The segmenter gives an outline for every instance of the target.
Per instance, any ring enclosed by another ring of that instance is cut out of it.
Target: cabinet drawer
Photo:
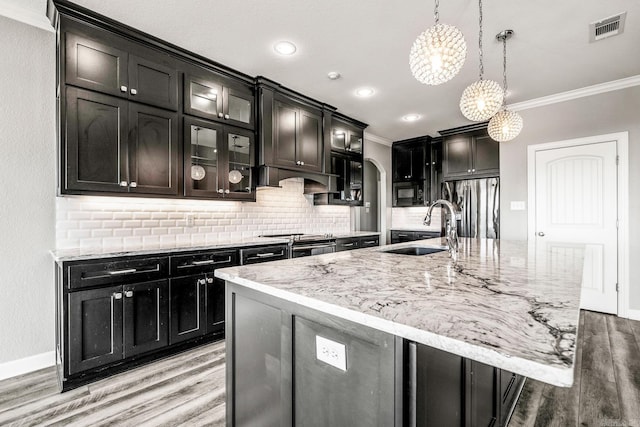
[[[122,259],[111,261],[104,261],[92,263],[84,263],[72,265],[68,267],[68,283],[69,289],[76,289],[109,284],[114,284],[138,282],[165,278],[168,274],[168,266],[169,262],[168,257],[153,257],[155,258],[132,259]]]
[[[170,261],[171,276],[182,276],[209,272],[217,268],[228,267],[238,265],[238,256],[236,250],[228,250],[224,251],[214,251],[185,255],[171,256]]]
[[[366,236],[368,237],[364,237],[360,238],[360,243],[359,247],[362,248],[372,247],[379,246],[379,236]]]
[[[240,249],[242,265],[285,259],[288,259],[288,248],[284,245],[277,246],[268,246],[255,248]]]
[[[434,238],[441,237],[441,233],[437,231],[432,231],[434,232],[415,232],[415,240],[429,239]]]
[[[359,247],[359,240],[356,238],[347,238],[345,239],[337,239],[336,242],[336,251],[342,251],[358,249]]]

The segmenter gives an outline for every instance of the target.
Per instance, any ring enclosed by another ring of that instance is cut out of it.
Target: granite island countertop
[[[557,386],[571,386],[573,379],[583,262],[583,247],[548,248],[523,241],[460,239],[459,263],[454,264],[446,251],[424,256],[412,256],[384,253],[384,249],[446,243],[438,238],[372,248],[278,261],[250,266],[225,268],[215,271],[217,277],[335,316]]]

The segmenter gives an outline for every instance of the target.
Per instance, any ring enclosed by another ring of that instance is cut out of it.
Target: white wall
[[[2,99],[0,106],[0,218],[0,317],[0,363],[54,350],[54,286],[53,263],[48,253],[55,246],[55,178],[56,174],[55,145],[55,34],[0,16],[0,92]]]
[[[527,201],[527,146],[529,145],[624,131],[629,131],[629,160],[630,170],[629,177],[630,225],[630,301],[631,309],[640,309],[640,265],[637,261],[640,257],[640,170],[637,166],[640,162],[640,86],[630,88],[531,109],[520,112],[524,120],[524,127],[522,132],[514,141],[502,144],[500,155],[501,183],[501,238],[506,239],[527,239],[527,211],[510,211],[510,201]]]
[[[92,196],[70,196],[57,198],[56,247],[60,249],[84,247],[95,248],[114,248],[153,247],[159,244],[180,245],[212,243],[268,234],[278,234],[295,232],[308,233],[344,233],[350,231],[350,221],[349,206],[314,206],[312,197],[303,195],[304,182],[300,177],[281,181],[282,188],[258,188],[256,202],[246,203],[225,201],[181,200]],[[187,226],[186,215],[193,215],[195,226]]]

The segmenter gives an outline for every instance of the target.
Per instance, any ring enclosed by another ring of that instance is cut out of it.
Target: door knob
[[[121,181],[119,185],[122,187],[126,187],[128,186],[128,182],[126,181]]]
[[[545,236],[545,233],[543,232],[538,232],[538,234],[537,232],[538,236],[543,237]]]
[[[218,115],[219,118],[223,118],[224,116],[225,115],[221,112],[219,112]]]
[[[120,88],[121,92],[127,92],[127,86],[122,85]]]
[[[130,91],[131,95],[135,95],[137,94],[137,90],[135,89],[131,89]]]
[[[229,119],[230,118],[229,114],[225,114],[224,117],[225,119]]]
[[[127,298],[131,298],[133,295],[133,291],[127,290],[126,292],[125,290],[125,295]]]
[[[229,189],[225,189],[225,194],[229,194],[230,192],[230,190]]]
[[[217,192],[221,194],[225,191],[222,189],[218,189]]]

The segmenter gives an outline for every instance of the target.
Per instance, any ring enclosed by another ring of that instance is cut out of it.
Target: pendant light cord
[[[482,4],[482,0],[479,0],[479,43],[478,41],[479,49],[479,62],[480,80],[483,80],[484,69],[483,64],[483,49],[482,45],[483,31],[483,21]]]
[[[503,104],[506,108],[507,85],[507,38],[506,33],[503,39],[503,83],[504,89]]]
[[[435,24],[437,25],[439,22],[439,0],[435,0],[435,7],[434,14]]]

